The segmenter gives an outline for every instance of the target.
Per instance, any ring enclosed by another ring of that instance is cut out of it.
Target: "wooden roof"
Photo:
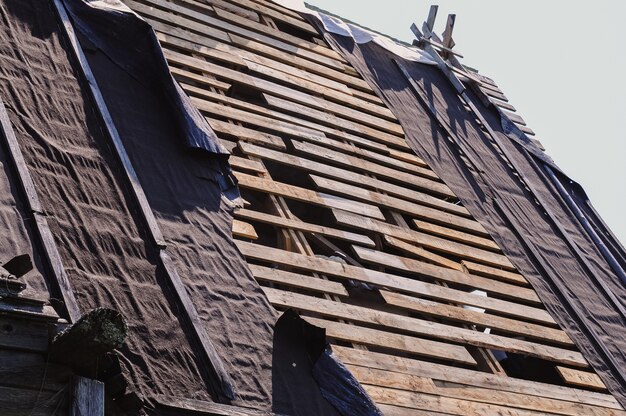
[[[277,310],[296,309],[311,323],[325,328],[335,352],[388,415],[451,414],[528,414],[593,415],[626,414],[548,312],[533,289],[503,254],[486,231],[459,202],[453,193],[405,142],[402,128],[392,113],[341,55],[329,48],[317,30],[296,13],[265,0],[123,0],[155,28],[173,74],[232,154],[230,159],[247,205],[236,213],[232,231],[257,280]],[[494,356],[493,349],[543,359],[562,379],[553,384],[510,377]],[[485,92],[510,110],[514,110],[495,85]]]

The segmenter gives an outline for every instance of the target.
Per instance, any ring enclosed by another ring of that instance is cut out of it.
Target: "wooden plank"
[[[385,288],[393,289],[401,292],[443,301],[481,308],[504,315],[550,325],[557,325],[549,314],[544,310],[489,297],[481,296],[471,293],[396,275],[340,263],[333,261],[240,241],[235,242],[241,252],[248,258],[269,262],[346,279],[358,281]]]
[[[229,35],[226,31],[218,29],[217,27],[212,27],[191,19],[183,13],[179,15],[157,8],[131,0],[124,0],[124,3],[137,13],[151,22],[156,20],[171,24],[175,24],[188,30],[228,43],[231,41]],[[173,6],[182,9],[183,8],[172,3]],[[201,14],[196,12],[197,16]]]
[[[366,391],[374,401],[386,404],[417,409],[427,411],[439,411],[449,415],[456,415],[460,416],[473,415],[496,415],[519,416],[536,416],[538,413],[508,407],[486,404],[439,396],[435,396],[369,385],[363,385]]]
[[[251,21],[224,10],[215,9],[215,15],[224,22],[229,22],[245,30],[235,30],[229,23],[229,30],[235,33],[255,39],[262,39],[267,43],[274,46],[277,44],[287,43],[311,52],[315,60],[319,60],[323,57],[337,61],[344,64],[347,62],[343,56],[337,52],[327,47],[319,45],[288,33],[264,24]]]
[[[605,385],[597,374],[590,372],[582,371],[561,366],[556,366],[557,371],[565,383],[571,385],[598,390],[602,390],[606,391],[607,389]]]
[[[49,340],[48,337],[48,324],[43,322],[33,322],[32,320],[0,315],[0,348],[39,352],[47,352]]]
[[[258,235],[256,231],[252,225],[248,223],[234,219],[232,225],[232,232],[234,236],[246,238],[254,240],[258,239]]]
[[[104,384],[100,381],[83,377],[75,376],[72,381],[72,386],[69,416],[104,416],[105,412],[104,393]]]
[[[338,340],[360,344],[368,346],[380,347],[396,351],[455,362],[461,364],[475,366],[476,362],[467,349],[461,346],[404,335],[353,325],[304,316],[303,318],[312,324],[325,329],[327,336]]]
[[[282,37],[278,34],[283,32],[273,30],[266,26],[247,21],[243,27],[230,22],[245,20],[231,13],[215,8],[215,14],[219,17],[213,17],[178,4],[161,0],[143,0],[139,3],[133,0],[125,0],[128,6],[141,13],[156,17],[154,6],[168,12],[170,16],[176,13],[187,18],[227,33],[233,33],[271,46],[337,69],[343,69],[342,58],[335,52],[328,49],[303,40],[294,36],[286,34]],[[264,33],[248,29],[247,27],[260,28],[262,25]],[[168,21],[166,16],[163,20]]]
[[[333,215],[338,224],[361,230],[368,230],[414,243],[441,253],[451,254],[463,258],[477,259],[480,261],[485,261],[493,264],[494,262],[503,263],[498,258],[492,259],[493,253],[462,244],[440,238],[408,229],[392,225],[382,221],[378,221],[342,211],[333,210]],[[526,283],[523,279],[521,283]]]
[[[296,67],[263,57],[228,44],[210,39],[155,21],[150,21],[151,25],[158,30],[157,37],[163,46],[181,49],[194,55],[198,55],[218,60],[230,64],[246,66],[247,60],[302,79],[325,87],[334,89],[348,95],[353,95],[350,89],[344,84],[300,69]]]
[[[467,269],[470,273],[481,275],[492,278],[500,280],[507,282],[526,285],[529,285],[528,281],[519,273],[502,270],[494,267],[486,266],[482,264],[478,264],[467,260],[463,260],[462,263]]]
[[[624,414],[624,412],[616,411],[594,406],[515,393],[450,384],[439,385],[428,378],[357,366],[348,365],[348,368],[357,379],[363,384],[401,390],[411,391],[436,396],[441,396],[450,398],[522,409],[552,414],[577,416],[582,414],[599,416]]]
[[[277,83],[245,74],[239,71],[234,70],[164,48],[164,54],[169,62],[179,65],[185,65],[195,70],[208,72],[216,76],[225,78],[232,82],[248,86],[316,109],[330,112],[355,121],[365,121],[371,123],[372,115],[365,114],[358,110],[354,110],[349,106],[357,106],[368,108],[367,103],[345,94],[329,89],[325,89],[315,85],[310,85],[306,93]],[[381,131],[376,133],[376,138],[406,149],[410,148],[402,138]],[[284,74],[279,78],[283,81],[294,81],[294,78]],[[327,100],[316,95],[320,94],[324,97],[338,101],[336,102]],[[301,88],[304,81],[299,81],[295,85]],[[383,108],[379,106],[372,107]]]
[[[202,2],[210,5],[214,7],[217,7],[253,21],[259,22],[259,14],[253,9],[249,9],[242,7],[237,6],[233,1],[213,0],[202,0]],[[197,2],[193,2],[194,4],[198,4]]]
[[[280,50],[276,48],[248,39],[238,36],[234,34],[230,34],[229,36],[233,44],[257,54],[260,56],[265,56],[276,61],[288,64],[328,78],[354,87],[368,90],[372,90],[367,83],[356,76],[343,72],[344,67],[329,67]]]
[[[463,266],[458,262],[432,252],[423,247],[407,243],[403,241],[384,234],[383,239],[384,243],[395,249],[397,249],[407,254],[416,258],[436,265],[445,267],[459,271],[464,271]]]
[[[249,264],[250,269],[257,280],[301,289],[328,294],[345,297],[349,296],[349,294],[343,285],[339,283],[317,277],[308,276],[300,274],[272,268]]]
[[[235,172],[235,175],[238,180],[241,187],[276,195],[282,196],[287,198],[328,208],[336,208],[358,213],[380,219],[385,218],[377,207],[313,191],[295,186],[245,174],[240,172]]]
[[[169,256],[165,251],[166,244],[133,166],[127,153],[87,60],[63,5],[60,0],[53,0],[82,71],[88,82],[91,93],[95,101],[106,130],[132,191],[142,217],[146,224],[151,241],[158,249],[161,263],[172,286],[187,319],[191,325],[205,359],[214,394],[221,399],[227,398],[231,400],[235,398],[234,386],[230,377],[226,371],[223,363],[207,333],[205,328],[200,319],[193,303]]]
[[[621,406],[613,396],[609,395],[545,383],[495,375],[468,369],[450,366],[376,352],[359,350],[333,345],[333,352],[343,363],[359,366],[430,378],[451,383],[456,383],[488,389],[567,401],[576,404],[580,403],[612,409],[623,410]]]
[[[329,300],[263,287],[263,289],[271,303],[278,307],[285,308],[293,308],[305,312],[320,314],[329,317],[385,327],[391,329],[406,331],[412,334],[430,337],[446,341],[522,354],[577,367],[588,367],[587,363],[583,356],[578,352],[517,339],[452,326],[371,309],[364,307],[340,303]]]
[[[515,299],[519,299],[541,305],[542,303],[538,296],[532,289],[520,287],[478,276],[464,273],[404,257],[394,255],[358,246],[353,246],[353,249],[358,258],[364,261],[380,265],[384,267],[402,271],[424,277],[431,278],[438,281],[447,282],[485,291],[490,294]]]
[[[6,107],[0,97],[0,130],[11,161],[26,201],[27,208],[36,220],[34,224],[43,250],[43,254],[48,267],[54,279],[70,321],[75,322],[82,315],[63,264],[55,241],[50,230],[41,205],[36,188],[29,171],[13,129]]]
[[[569,337],[564,331],[518,320],[483,313],[461,307],[438,303],[427,300],[382,290],[380,292],[386,303],[400,308],[457,322],[460,322],[481,327],[495,329],[507,333],[555,343],[564,346],[571,347],[575,345]]]
[[[456,241],[466,244],[495,250],[500,250],[499,246],[489,236],[486,238],[477,236],[457,230],[447,227],[423,221],[414,218],[413,221],[419,231],[430,234],[442,237],[449,240]]]
[[[35,390],[44,390],[48,392],[57,392],[66,387],[73,373],[69,368],[51,363],[46,361],[44,353],[20,352],[22,351],[0,349],[0,384],[7,387]]]
[[[198,83],[207,87],[215,88],[222,91],[226,91],[230,89],[231,85],[227,83],[218,80],[212,77],[201,75],[187,71],[186,70],[170,66],[170,71],[175,79],[180,82],[187,82]]]
[[[432,170],[418,167],[410,173],[399,171],[397,169],[391,168],[353,156],[327,149],[311,143],[294,142],[294,147],[296,151],[302,153],[331,162],[331,163],[350,168],[359,170],[406,183],[409,186],[416,181],[416,175],[425,178],[430,179],[432,183],[430,186],[433,190],[440,188],[446,189],[441,193],[448,193],[449,189],[445,184],[441,183],[439,178]]]
[[[301,139],[331,147],[359,154],[367,157],[384,158],[376,153],[365,150],[361,150],[341,141],[326,138],[325,135],[352,142],[366,147],[384,151],[388,150],[385,145],[326,126],[321,125],[299,118],[285,114],[254,104],[183,83],[182,86],[185,91],[194,97],[192,101],[196,101],[196,106],[208,113],[231,118],[241,122],[256,125],[263,128],[273,130],[295,136]],[[225,108],[218,106],[215,102],[227,104],[235,108]],[[203,80],[198,80],[201,84]]]
[[[465,230],[484,235],[486,232],[480,223],[474,220],[458,216],[451,213],[441,211],[427,206],[421,205],[402,199],[341,182],[315,175],[310,175],[317,188],[338,193],[356,199],[370,201],[380,206],[386,207],[403,213],[454,226]],[[337,175],[339,179],[342,176]]]
[[[262,14],[299,29],[311,35],[318,36],[318,32],[315,28],[305,21],[300,16],[296,17],[283,13],[277,11],[269,7],[264,6],[264,5],[247,0],[228,0],[230,1],[249,8],[249,9],[257,11]]]
[[[392,195],[399,196],[418,203],[425,206],[437,208],[445,212],[449,212],[461,215],[470,215],[465,208],[440,199],[430,195],[405,188],[407,187],[400,186],[361,174],[292,155],[271,150],[245,143],[240,143],[239,146],[243,153],[248,155],[271,160],[281,164],[326,176],[328,176],[354,184],[372,189],[378,189]]]
[[[255,143],[281,150],[287,149],[283,140],[278,136],[258,131],[234,124],[214,119],[206,118],[211,126],[216,132],[234,136],[241,140],[252,143]]]
[[[245,209],[235,210],[235,216],[241,218],[265,223],[280,227],[292,229],[305,232],[318,234],[362,245],[369,247],[374,247],[375,243],[368,237],[363,235],[305,222],[298,220],[280,217],[273,215]]]
[[[240,157],[231,155],[228,160],[231,166],[240,170],[244,170],[249,172],[258,173],[266,173],[267,171],[265,167],[261,162]]]
[[[442,223],[476,233],[484,233],[484,229],[481,224],[473,220],[420,205],[398,198],[352,185],[314,175],[309,175],[318,189],[339,194],[353,199],[371,202],[379,206],[385,207],[396,211],[436,222]]]
[[[444,247],[437,247],[438,250],[445,253],[452,254],[462,257],[475,254],[479,254],[480,255],[473,258],[477,260],[486,263],[502,267],[513,268],[508,259],[504,256],[489,252],[479,253],[472,252],[472,250],[468,250],[461,252],[462,251]],[[409,253],[414,252],[415,245],[393,237],[386,237],[388,243],[395,247]],[[428,248],[434,249],[431,244]],[[455,247],[457,249],[459,249],[463,247]]]

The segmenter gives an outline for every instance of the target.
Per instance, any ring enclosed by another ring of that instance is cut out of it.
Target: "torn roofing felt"
[[[239,195],[232,182],[225,154],[204,118],[194,109],[170,75],[151,28],[116,2],[64,0],[72,22],[60,21],[55,9],[62,1],[0,0],[2,24],[0,31],[0,96],[4,99],[12,125],[39,195],[79,307],[83,311],[104,306],[120,311],[130,325],[128,339],[117,355],[127,387],[113,393],[121,410],[136,409],[134,395],[147,402],[156,397],[187,398],[211,401],[211,382],[192,326],[171,281],[171,272],[162,260],[164,249],[198,314],[198,323],[206,330],[233,384],[236,405],[271,411],[279,402],[283,414],[299,415],[339,414],[344,403],[330,405],[310,371],[299,371],[301,384],[291,382],[293,367],[289,354],[274,354],[286,350],[307,360],[310,370],[318,360],[302,350],[301,332],[277,337],[274,328],[277,316],[233,242],[231,231],[233,199]],[[129,179],[93,97],[81,64],[89,66],[132,166],[167,247],[155,245],[137,200],[133,198]],[[348,378],[339,365],[329,365],[326,359],[322,373],[334,376],[325,386],[343,380],[342,390],[359,384]],[[65,31],[68,24],[75,29],[87,62],[79,62]],[[94,368],[92,376],[108,381],[110,368]],[[364,400],[360,390],[353,395],[364,405],[374,405]],[[308,406],[301,406],[301,397],[307,397]]]
[[[595,212],[581,188],[556,168],[552,162],[519,131],[512,131],[496,110],[485,106],[477,96],[468,91],[471,102],[477,107],[496,137],[484,132],[473,114],[468,111],[450,82],[439,68],[402,59],[373,42],[357,45],[351,38],[329,33],[325,37],[363,76],[396,115],[404,128],[407,140],[419,157],[423,158],[454,192],[473,216],[483,224],[518,270],[527,277],[554,318],[567,332],[612,393],[622,404],[626,406],[626,316],[624,312],[626,292],[623,284],[563,197],[571,195],[614,257],[624,267],[624,250]],[[559,192],[546,167],[554,170],[565,192]]]

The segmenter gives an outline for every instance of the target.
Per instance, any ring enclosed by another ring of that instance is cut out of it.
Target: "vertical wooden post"
[[[75,376],[72,380],[72,385],[70,409],[69,416],[104,416],[104,383],[96,380],[83,377]]]

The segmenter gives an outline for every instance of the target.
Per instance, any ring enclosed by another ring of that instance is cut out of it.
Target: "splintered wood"
[[[254,275],[277,310],[295,309],[312,324],[325,328],[338,357],[345,362],[386,415],[447,414],[493,414],[626,415],[564,331],[559,328],[525,278],[515,268],[486,231],[459,202],[455,195],[427,164],[413,153],[395,116],[340,54],[331,49],[308,21],[269,0],[123,0],[154,27],[173,74],[232,155],[231,163],[248,207],[235,213],[233,234]],[[546,377],[517,378],[506,363],[533,365]],[[495,101],[507,103],[501,92],[485,79],[481,79],[486,94]],[[500,365],[511,374],[491,372]],[[497,365],[492,350],[499,357],[509,357]],[[486,356],[497,366],[484,365]],[[444,46],[451,48],[450,39],[443,39]],[[513,120],[523,127],[523,120],[517,116]]]

